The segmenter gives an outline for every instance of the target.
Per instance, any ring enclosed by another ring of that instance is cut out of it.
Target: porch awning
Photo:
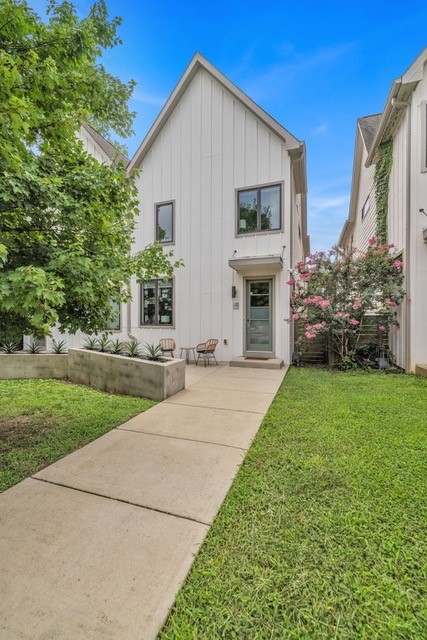
[[[283,261],[280,253],[271,255],[236,258],[229,259],[229,266],[239,272],[252,271],[258,267],[264,268],[268,268],[273,271],[279,271],[283,269]]]

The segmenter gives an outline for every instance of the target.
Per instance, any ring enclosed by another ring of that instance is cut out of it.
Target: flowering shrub
[[[363,253],[356,250],[349,254],[336,246],[328,252],[320,252],[309,254],[306,261],[298,263],[287,283],[293,290],[291,301],[291,321],[299,321],[304,323],[304,330],[298,341],[312,340],[321,335],[326,336],[329,348],[342,367],[361,363],[366,356],[366,344],[361,339],[365,317],[374,315],[379,317],[376,335],[369,354],[372,359],[383,354],[386,349],[388,334],[398,329],[396,308],[403,298],[403,263],[392,254],[394,244],[381,244],[377,236],[369,239],[368,249]]]

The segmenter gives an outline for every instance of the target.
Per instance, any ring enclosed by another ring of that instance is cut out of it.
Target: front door
[[[273,282],[272,278],[259,278],[255,279],[246,279],[246,286],[245,349],[245,356],[267,356],[271,357],[273,354]]]

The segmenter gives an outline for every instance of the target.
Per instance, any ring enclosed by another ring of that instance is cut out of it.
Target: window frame
[[[367,197],[365,200],[363,205],[361,209],[361,219],[364,220],[367,216],[371,208],[370,195],[369,193]]]
[[[235,238],[250,237],[256,235],[263,235],[268,234],[283,233],[283,214],[284,192],[284,181],[279,181],[275,182],[259,184],[250,186],[240,187],[235,190]],[[261,199],[259,195],[262,189],[271,187],[279,187],[279,227],[274,229],[260,230],[253,231],[246,233],[239,232],[240,209],[239,204],[239,194],[248,191],[257,190],[257,226],[261,224],[261,211],[260,207]]]
[[[175,199],[173,199],[160,202],[154,203],[154,233],[155,241],[164,246],[171,245],[175,245]],[[172,240],[162,241],[158,239],[158,212],[159,208],[166,205],[172,205]]]
[[[423,101],[421,104],[421,172],[426,174],[427,170],[427,101]]]
[[[148,329],[152,328],[157,329],[175,329],[175,277],[170,278],[153,278],[149,280],[140,282],[139,285],[139,325],[141,328]],[[170,281],[172,289],[172,324],[148,324],[144,323],[144,310],[143,306],[144,296],[144,284],[148,282],[154,282],[156,283],[155,294],[155,308],[156,306],[155,316],[157,321],[159,317],[158,303],[159,305],[158,294],[158,286],[159,282]]]

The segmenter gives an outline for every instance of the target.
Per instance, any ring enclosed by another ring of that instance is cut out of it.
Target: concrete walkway
[[[187,369],[187,388],[0,495],[0,637],[4,640],[145,640],[154,639],[167,617],[176,595],[213,520],[285,374],[285,370],[256,370],[225,366],[196,367],[189,365]]]

